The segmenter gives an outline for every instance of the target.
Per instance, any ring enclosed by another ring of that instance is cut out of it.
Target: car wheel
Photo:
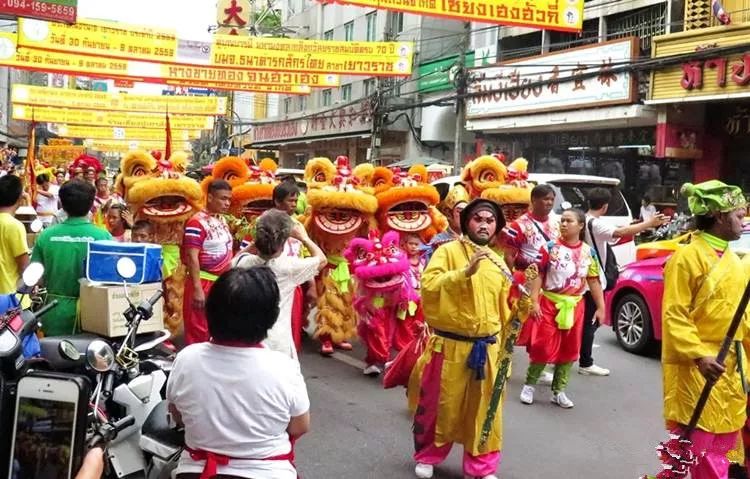
[[[617,303],[614,312],[615,333],[618,341],[622,348],[629,352],[636,354],[644,353],[653,343],[653,331],[650,312],[644,299],[638,293],[628,293],[621,298]]]

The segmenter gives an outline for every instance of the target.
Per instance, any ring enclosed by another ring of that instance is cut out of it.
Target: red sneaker
[[[329,356],[333,354],[334,353],[334,349],[332,344],[331,341],[327,340],[321,343],[320,354],[325,356]]]
[[[336,346],[334,347],[343,351],[350,351],[354,350],[352,344],[346,341],[343,341],[343,342],[333,345]]]

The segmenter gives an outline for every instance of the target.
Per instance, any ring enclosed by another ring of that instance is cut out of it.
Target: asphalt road
[[[576,406],[565,411],[549,402],[549,387],[537,387],[536,402],[530,406],[522,405],[518,398],[528,362],[524,350],[516,349],[513,372],[504,409],[504,449],[499,475],[502,479],[558,478],[563,479],[637,479],[641,474],[658,472],[659,466],[654,447],[666,437],[661,416],[661,372],[658,358],[631,355],[620,349],[611,330],[602,327],[597,334],[597,347],[594,352],[597,364],[612,369],[612,376],[602,378],[582,376],[573,371],[568,392]],[[359,362],[364,355],[360,348],[346,355],[338,353],[335,358],[324,358],[318,355],[312,342],[307,342],[301,360],[312,404],[312,431],[297,444],[297,462],[304,479],[343,478],[413,478],[411,419],[406,408],[405,389],[384,390],[379,381],[362,375]],[[447,461],[436,469],[435,479],[462,479],[461,450],[456,446]]]

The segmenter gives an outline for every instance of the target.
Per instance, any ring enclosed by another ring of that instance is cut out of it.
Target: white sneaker
[[[415,470],[415,474],[417,478],[422,479],[429,479],[433,478],[434,468],[432,465],[420,463],[417,463]]]
[[[544,385],[548,386],[552,384],[554,376],[551,372],[544,370],[546,371],[543,371],[538,380],[538,384],[540,385]]]
[[[610,370],[605,368],[600,367],[595,364],[589,367],[578,367],[578,373],[582,375],[597,376],[606,376],[610,375]]]
[[[521,392],[520,397],[521,403],[529,405],[533,404],[533,398],[535,390],[533,386],[528,385],[524,385]]]
[[[553,394],[551,401],[552,403],[566,409],[573,408],[574,404],[567,396],[564,392],[559,392],[561,393]]]
[[[379,375],[383,372],[382,371],[377,365],[370,365],[363,369],[363,374],[367,376],[371,376],[374,377]]]

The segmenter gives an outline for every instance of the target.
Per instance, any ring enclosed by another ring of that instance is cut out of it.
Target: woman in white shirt
[[[309,398],[298,363],[287,356],[263,347],[261,343],[276,321],[279,311],[279,291],[274,274],[268,267],[259,266],[246,269],[234,268],[221,275],[214,285],[206,301],[206,312],[210,341],[189,345],[178,354],[166,388],[170,412],[178,423],[184,425],[186,446],[176,471],[178,479],[195,479],[202,477],[269,479],[296,479],[297,473],[294,464],[293,441],[309,430]]]
[[[254,246],[259,254],[240,253],[232,262],[233,267],[247,268],[264,264],[268,265],[275,274],[280,293],[280,312],[277,322],[270,331],[264,345],[269,348],[287,355],[296,360],[297,353],[293,338],[292,323],[292,312],[295,288],[313,279],[325,266],[327,262],[325,254],[309,237],[301,224],[293,221],[288,214],[277,209],[267,211],[257,219]],[[297,240],[311,253],[312,257],[304,258],[283,254],[289,238]]]

